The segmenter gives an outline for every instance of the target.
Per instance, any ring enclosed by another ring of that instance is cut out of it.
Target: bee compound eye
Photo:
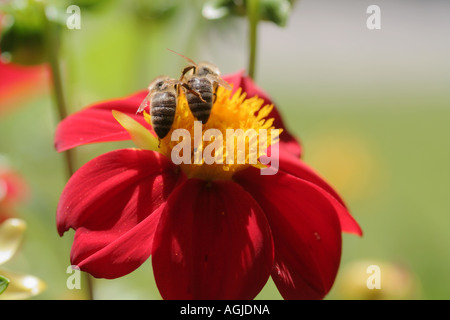
[[[156,86],[158,89],[162,89],[165,83],[162,79],[161,81],[158,81],[156,85]]]

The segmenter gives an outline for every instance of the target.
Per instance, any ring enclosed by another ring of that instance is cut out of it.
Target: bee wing
[[[182,57],[190,64],[196,67],[198,67],[198,64],[196,63],[191,59],[179,53],[167,48],[167,50],[168,50]]]
[[[222,78],[220,76],[216,76],[209,74],[205,76],[211,81],[214,82],[216,82],[221,86],[228,90],[232,90],[232,86]]]
[[[228,90],[232,90],[232,86],[227,82],[221,78],[219,77],[217,80],[220,86],[221,86]]]
[[[151,100],[151,93],[150,91],[144,100],[143,100],[138,109],[136,113],[141,113],[149,104]]]

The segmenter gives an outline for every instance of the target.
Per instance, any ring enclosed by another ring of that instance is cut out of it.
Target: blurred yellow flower
[[[336,189],[340,190],[341,194],[351,202],[357,200],[365,198],[372,195],[379,190],[384,178],[383,173],[385,169],[381,158],[377,156],[375,148],[368,139],[366,139],[357,132],[347,132],[330,127],[325,131],[319,130],[318,134],[310,139],[310,143],[307,147],[308,153],[304,155],[307,162],[314,166]]]
[[[4,291],[0,295],[0,300],[26,299],[36,295],[43,291],[46,286],[44,282],[38,278],[30,275],[26,275],[1,269],[0,270],[0,291]],[[12,258],[19,248],[23,238],[23,234],[26,228],[26,223],[20,219],[12,218],[4,221],[0,226],[0,266]]]
[[[337,299],[354,300],[408,300],[420,298],[420,288],[419,281],[414,273],[405,266],[387,261],[373,260],[357,260],[343,267],[341,273],[337,279],[334,290]]]

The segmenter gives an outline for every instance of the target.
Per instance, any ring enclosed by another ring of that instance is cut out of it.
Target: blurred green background
[[[436,0],[422,1],[376,0],[381,9],[381,30],[368,30],[366,8],[374,1],[356,0],[303,0],[297,2],[284,29],[269,22],[260,23],[256,82],[269,93],[283,115],[288,128],[301,139],[304,149],[304,160],[316,169],[341,193],[364,232],[363,238],[344,234],[341,269],[328,299],[345,299],[356,293],[360,299],[375,297],[374,292],[366,288],[366,267],[372,264],[381,265],[381,288],[376,298],[450,299],[450,40],[450,2]],[[174,10],[146,11],[134,1],[110,0],[90,9],[81,9],[81,30],[64,30],[62,61],[70,113],[100,100],[122,97],[144,88],[159,74],[178,75],[185,61],[165,50],[169,47],[198,61],[207,60],[216,63],[225,74],[247,68],[247,21],[240,17],[210,21],[202,16],[202,1],[168,1],[160,3],[174,4]],[[50,89],[22,103],[0,118],[0,152],[25,178],[31,186],[31,198],[20,207],[20,216],[29,224],[20,253],[4,267],[37,276],[47,282],[47,289],[34,299],[84,299],[84,290],[67,290],[66,282],[73,231],[60,238],[56,232],[55,213],[57,202],[66,181],[63,157],[53,149],[53,135],[57,120]],[[118,280],[94,280],[95,299],[160,299],[154,283],[151,262],[147,262],[137,270]],[[76,150],[77,167],[96,156],[113,149],[132,146],[131,141],[83,146]],[[269,282],[257,299],[282,299],[273,283]],[[401,275],[393,280],[391,267],[398,267]],[[363,275],[355,282],[358,272]]]

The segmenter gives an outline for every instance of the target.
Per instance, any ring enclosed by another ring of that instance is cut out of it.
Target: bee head
[[[149,87],[148,87],[150,91],[160,91],[165,90],[168,86],[168,81],[171,80],[170,77],[166,76],[159,76],[150,83]]]
[[[200,76],[205,76],[209,74],[217,76],[220,76],[220,72],[217,66],[208,62],[201,62],[200,64],[199,62],[197,69],[196,74]]]

